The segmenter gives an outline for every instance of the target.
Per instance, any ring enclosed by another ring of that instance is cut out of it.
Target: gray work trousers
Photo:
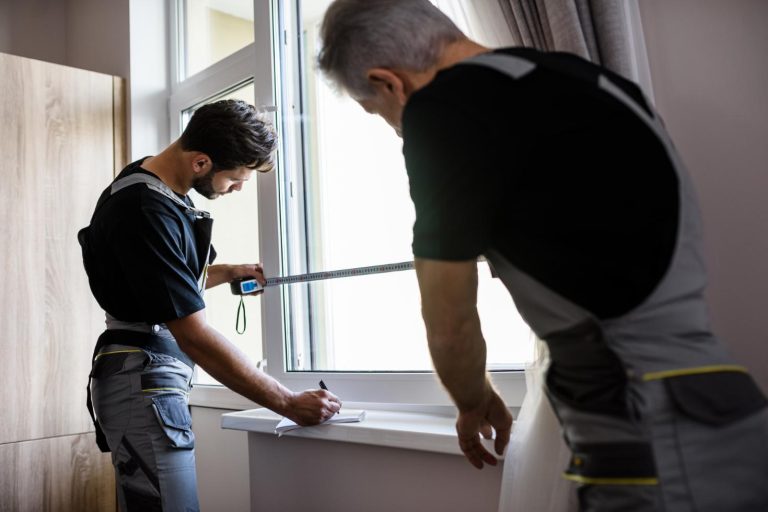
[[[657,473],[657,482],[651,484],[605,485],[591,483],[581,484],[578,490],[580,512],[632,511],[637,512],[768,512],[768,409],[763,409],[738,420],[721,424],[702,421],[694,403],[672,400],[663,382],[646,383],[642,399],[636,403],[637,424],[645,433],[651,447]]]
[[[96,418],[104,433],[110,448],[116,477],[119,506],[122,512],[187,512],[199,510],[196,481],[194,443],[188,399],[193,369],[171,356],[122,345],[107,345],[100,350],[94,362],[91,387]]]

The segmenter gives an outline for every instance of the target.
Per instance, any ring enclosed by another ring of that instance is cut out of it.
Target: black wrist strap
[[[246,314],[244,300],[243,296],[241,294],[240,298],[240,302],[238,306],[236,320],[236,331],[238,334],[242,334],[245,332],[247,324]],[[240,328],[240,324],[241,312],[242,314],[242,331]]]

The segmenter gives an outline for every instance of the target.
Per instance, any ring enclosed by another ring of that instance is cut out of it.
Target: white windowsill
[[[287,432],[282,436],[329,441],[343,442],[457,455],[462,455],[458,445],[455,429],[455,410],[451,407],[364,403],[345,403],[344,408],[357,410],[362,409],[366,410],[366,418],[361,422],[307,427]],[[268,409],[261,408],[222,414],[222,428],[276,436],[274,430],[281,417]],[[493,453],[492,441],[483,440],[487,449]]]

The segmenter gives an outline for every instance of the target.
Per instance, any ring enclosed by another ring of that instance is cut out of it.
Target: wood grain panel
[[[46,140],[45,205],[45,335],[41,343],[46,353],[44,384],[47,391],[44,400],[46,420],[43,431],[45,436],[84,432],[93,428],[85,407],[85,386],[94,344],[103,327],[104,316],[91,294],[83,267],[81,252],[76,236],[79,229],[88,224],[99,195],[113,177],[113,85],[111,76],[60,66],[46,66],[46,115],[45,136]]]
[[[0,81],[3,91],[0,95],[0,150],[3,156],[0,175],[3,185],[0,189],[0,235],[4,247],[0,254],[0,269],[2,273],[0,301],[0,353],[3,357],[0,379],[0,443],[42,436],[44,420],[42,403],[30,402],[31,397],[41,402],[46,390],[42,379],[30,379],[30,371],[42,377],[45,373],[45,357],[39,345],[44,336],[45,300],[45,211],[43,197],[45,171],[45,135],[39,127],[45,125],[45,70],[40,62],[0,54]]]
[[[113,141],[113,82],[111,76],[0,54],[0,82],[4,85],[0,101],[0,147],[6,163],[0,167],[4,187],[0,187],[3,239],[9,242],[6,250],[0,252],[0,269],[4,275],[0,306],[0,351],[4,356],[4,367],[0,375],[0,389],[13,391],[3,393],[0,426],[0,443],[85,432],[92,429],[85,407],[85,387],[93,345],[103,326],[103,314],[90,294],[76,238],[77,230],[88,222],[99,193],[111,180],[114,162]]]
[[[108,454],[100,454],[91,433],[0,445],[0,512],[113,512],[116,506],[114,474]]]

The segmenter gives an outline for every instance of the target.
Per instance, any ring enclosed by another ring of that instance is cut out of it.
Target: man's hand
[[[210,288],[242,278],[254,278],[263,286],[266,282],[261,264],[247,264],[231,265],[227,264],[211,265],[208,269],[208,277],[206,283],[206,288]],[[247,295],[252,295],[262,293],[262,289]]]
[[[298,424],[302,426],[307,426],[322,423],[330,418],[339,411],[341,407],[341,403],[338,397],[326,390],[308,390],[300,393],[294,393],[291,399],[289,399],[284,415]]]
[[[441,261],[416,258],[416,269],[422,300],[422,313],[425,323],[430,352],[437,374],[460,411],[456,426],[461,449],[472,464],[481,470],[483,463],[495,465],[498,460],[481,445],[480,434],[489,439],[492,435],[492,428],[496,430],[496,451],[500,456],[509,440],[512,421],[511,415],[491,385],[486,372],[486,348],[476,307],[477,297],[477,274],[476,261]]]
[[[497,455],[502,455],[509,441],[512,423],[512,416],[502,400],[495,391],[489,389],[484,401],[480,406],[471,410],[460,411],[457,421],[456,426],[460,447],[469,462],[477,468],[482,470],[484,462],[495,467],[497,459],[490,453],[486,449],[481,442],[480,435],[487,439],[491,439],[495,429],[496,435],[494,446]]]

